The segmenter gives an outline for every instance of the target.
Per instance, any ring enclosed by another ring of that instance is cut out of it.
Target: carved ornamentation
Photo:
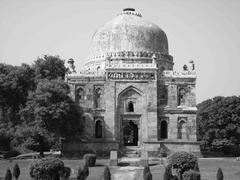
[[[113,80],[155,80],[155,74],[153,73],[139,73],[123,72],[108,72],[107,77],[108,79]]]

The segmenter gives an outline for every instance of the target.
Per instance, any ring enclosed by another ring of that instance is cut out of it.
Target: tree
[[[240,97],[234,96],[229,97],[216,97],[212,99],[209,99],[197,105],[198,109],[197,120],[197,132],[198,140],[201,140],[206,147],[212,148],[216,150],[223,150],[227,146],[234,145],[238,145],[240,142]]]
[[[20,66],[13,66],[5,64],[0,63],[0,122],[1,142],[7,146],[0,149],[10,150],[10,142],[14,135],[16,130],[15,128],[23,122],[20,119],[19,110],[24,107],[27,100],[28,92],[34,90],[35,88],[34,72],[30,65],[24,64]]]
[[[21,116],[27,128],[28,127],[32,130],[28,131],[34,133],[28,137],[28,141],[32,142],[33,146],[29,146],[27,147],[33,150],[36,150],[36,146],[40,153],[44,147],[44,139],[49,139],[49,137],[54,137],[59,139],[60,137],[69,138],[76,136],[81,134],[83,126],[82,116],[82,112],[79,106],[68,96],[69,92],[69,88],[67,84],[60,79],[56,80],[46,80],[46,79],[39,82],[37,86],[36,91],[29,95],[29,98],[26,104],[26,107],[21,110]]]
[[[21,106],[24,106],[26,102],[28,94],[28,92],[34,90],[35,86],[34,79],[34,72],[32,68],[28,65],[27,64],[23,64],[20,66],[12,66],[4,64],[0,64],[0,118],[1,124],[5,122],[8,126],[13,126],[20,123],[19,120],[19,116],[18,112]]]
[[[64,79],[65,74],[67,71],[67,69],[64,64],[64,60],[63,60],[59,58],[61,57],[57,56],[44,55],[43,58],[38,58],[35,62],[33,66],[33,67],[35,71],[35,76],[37,81],[41,79],[49,79],[47,80],[57,79],[59,78]]]

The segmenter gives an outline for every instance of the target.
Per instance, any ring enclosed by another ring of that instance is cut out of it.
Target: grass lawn
[[[199,165],[201,177],[201,180],[216,180],[216,176],[218,168],[220,168],[223,170],[224,178],[224,179],[229,180],[239,180],[240,178],[240,161],[236,161],[235,158],[217,158],[213,159],[199,159]],[[158,166],[151,166],[151,171],[153,175],[153,180],[162,180],[165,168],[161,166],[157,165]]]
[[[18,164],[20,168],[21,172],[19,179],[20,180],[31,180],[30,176],[29,175],[29,164],[33,161],[31,160],[15,160],[11,161],[7,160],[0,160],[0,179],[4,177],[6,172],[6,170],[9,166],[12,172],[12,169],[15,163],[19,163]],[[95,167],[90,167],[89,172],[90,170],[90,174],[87,179],[88,180],[99,180],[102,178],[105,165],[107,165],[109,161],[107,160],[97,160],[96,165]],[[77,170],[79,166],[83,161],[81,160],[63,160],[65,166],[71,167],[72,170],[71,177],[77,178],[76,177]]]
[[[216,159],[199,159],[199,165],[201,173],[202,180],[216,180],[216,176],[217,170],[220,166],[222,168],[224,175],[224,179],[229,180],[236,180],[240,179],[240,161],[237,161],[233,158],[220,158]],[[13,165],[17,162],[19,165],[21,170],[21,174],[19,180],[30,180],[28,168],[30,163],[31,163],[31,160],[16,160],[12,161],[4,160],[0,160],[0,177],[4,177],[6,170],[8,167],[12,169]],[[105,165],[107,165],[109,161],[107,160],[97,160],[96,165],[95,167],[91,167],[90,170],[90,174],[87,180],[101,180],[102,178]],[[155,165],[151,167],[151,171],[153,175],[153,180],[161,180],[163,179],[164,167],[165,166]],[[76,177],[76,174],[78,166],[82,163],[82,160],[64,160],[64,164],[67,166],[71,167],[73,172],[71,176],[72,177]],[[143,177],[138,177],[140,178],[136,178],[136,179],[140,179]],[[142,176],[142,174],[139,175]]]

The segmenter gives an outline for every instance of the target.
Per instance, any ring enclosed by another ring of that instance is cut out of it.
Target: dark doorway
[[[138,144],[138,127],[131,119],[123,128],[123,136],[124,146],[137,146]]]
[[[102,130],[102,121],[101,120],[97,120],[96,122],[95,129],[95,138],[102,138],[102,133],[103,135]]]
[[[168,126],[166,121],[161,121],[161,137],[162,139],[166,139],[168,136],[168,127],[166,126]]]

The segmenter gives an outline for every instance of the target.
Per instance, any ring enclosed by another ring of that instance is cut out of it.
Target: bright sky
[[[149,20],[160,26],[166,33],[168,37],[170,54],[174,57],[175,69],[180,70],[184,64],[191,59],[195,61],[198,76],[197,83],[197,102],[219,95],[225,96],[240,95],[240,5],[240,0],[123,0],[36,0],[0,0],[0,62],[16,65],[23,63],[32,63],[37,57],[45,54],[54,55],[60,55],[61,58],[66,59],[72,58],[76,60],[76,66],[80,67],[83,63],[89,54],[92,34],[102,25],[116,16],[123,8],[130,7],[134,8],[141,13],[144,18]]]

